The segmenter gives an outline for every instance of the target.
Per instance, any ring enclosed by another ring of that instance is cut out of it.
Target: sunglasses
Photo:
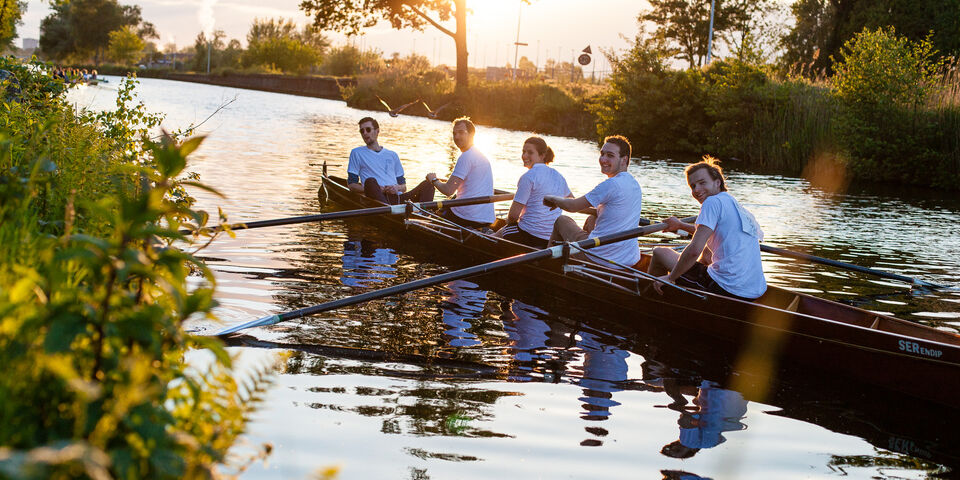
[[[360,133],[368,133],[373,131],[375,129],[372,127],[364,127],[366,128],[361,128],[359,129]]]

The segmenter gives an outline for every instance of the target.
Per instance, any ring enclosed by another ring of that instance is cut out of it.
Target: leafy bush
[[[947,130],[940,122],[956,116],[956,104],[938,111],[927,108],[927,101],[937,90],[942,61],[935,59],[935,52],[929,40],[914,42],[900,36],[892,28],[862,31],[844,45],[842,61],[838,62],[832,83],[842,108],[837,124],[837,135],[849,155],[852,169],[862,178],[955,188],[960,177],[960,167],[957,163],[956,127]]]
[[[182,179],[188,155],[201,144],[201,137],[178,143],[168,136],[157,142],[132,138],[150,127],[156,119],[124,101],[116,114],[77,114],[59,95],[63,87],[37,67],[22,66],[5,59],[5,68],[15,72],[24,91],[20,102],[5,102],[0,113],[0,363],[8,374],[0,376],[0,478],[209,478],[243,428],[244,419],[263,390],[263,373],[247,385],[240,385],[231,376],[231,360],[218,340],[184,334],[182,326],[186,319],[212,315],[214,279],[209,269],[188,250],[190,240],[177,233],[184,220],[204,224],[208,215],[194,209],[182,186],[196,183]],[[205,352],[209,358],[186,362],[186,351]],[[198,282],[186,282],[191,273],[199,276]]]
[[[332,48],[324,59],[320,67],[321,73],[336,76],[354,76],[369,73],[375,73],[381,71],[385,66],[380,52],[373,50],[362,51],[354,46],[348,45]]]
[[[663,63],[662,54],[638,38],[633,48],[622,58],[610,57],[613,73],[609,80],[609,90],[601,95],[591,110],[597,115],[597,132],[600,137],[616,134],[628,136],[634,146],[634,151],[639,153],[682,152],[701,151],[705,140],[708,122],[704,108],[705,101],[702,75],[699,70],[668,71]]]
[[[718,155],[743,159],[758,167],[794,174],[799,174],[807,162],[819,152],[837,150],[831,128],[836,116],[836,102],[827,88],[813,84],[806,79],[779,79],[768,67],[735,60],[713,62],[706,72],[706,112],[711,124],[706,149]]]
[[[309,26],[298,32],[295,22],[282,19],[255,19],[247,36],[248,48],[243,53],[241,61],[245,68],[265,66],[273,70],[303,74],[316,66],[330,41]]]

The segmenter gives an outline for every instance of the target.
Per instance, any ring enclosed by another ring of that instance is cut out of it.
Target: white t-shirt
[[[471,148],[461,154],[458,159],[451,176],[456,176],[463,180],[456,191],[457,198],[473,198],[493,195],[493,176],[491,166],[488,159],[473,145]],[[457,207],[451,207],[451,211],[460,218],[476,222],[491,223],[495,220],[495,209],[492,203]]]
[[[616,175],[605,180],[599,184],[590,192],[585,195],[586,200],[593,206],[597,208],[598,215],[595,229],[590,233],[589,238],[594,238],[627,230],[637,228],[641,215],[641,207],[642,193],[640,185],[632,175],[627,172],[621,172]],[[636,239],[629,239],[620,242],[591,248],[589,252],[631,267],[638,262],[640,258],[639,244]]]
[[[755,224],[755,220],[746,212],[740,213],[741,208],[733,196],[726,192],[721,192],[707,198],[702,205],[696,223],[712,229],[713,233],[706,244],[712,253],[712,261],[707,270],[710,277],[727,292],[745,298],[758,298],[765,292],[767,287],[762,269],[759,238],[746,232],[759,230]]]
[[[518,182],[517,189],[513,200],[524,206],[517,224],[521,229],[534,236],[543,239],[549,239],[551,235],[555,221],[561,214],[561,210],[556,208],[552,210],[541,202],[546,194],[566,197],[572,194],[563,176],[556,170],[543,163],[537,163],[521,176]]]
[[[348,163],[347,172],[358,176],[361,185],[369,178],[375,178],[381,187],[393,185],[397,185],[404,175],[403,167],[397,154],[389,149],[383,148],[378,152],[362,145],[351,150]]]

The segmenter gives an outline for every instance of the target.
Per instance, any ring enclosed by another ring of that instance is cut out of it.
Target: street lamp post
[[[715,0],[711,0],[710,18],[708,40],[708,45],[707,58],[706,62],[709,66],[712,56],[712,44],[713,36],[714,18]]]
[[[518,54],[519,46],[527,46],[527,43],[522,43],[519,41],[521,21],[522,5],[521,2],[518,12],[518,22],[516,38],[514,43],[515,49],[515,59],[513,64],[512,75],[513,80],[517,80],[518,63]]]

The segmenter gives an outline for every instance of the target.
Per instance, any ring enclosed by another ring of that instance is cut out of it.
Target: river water
[[[846,476],[854,478],[918,478],[960,466],[956,413],[898,400],[896,412],[885,395],[816,374],[785,379],[763,396],[729,386],[740,373],[709,342],[655,329],[641,332],[592,314],[588,304],[566,307],[542,304],[494,278],[477,283],[467,280],[249,332],[256,340],[231,349],[245,364],[274,366],[273,382],[250,424],[242,453],[266,442],[274,448],[266,463],[256,462],[243,473],[243,478],[311,478],[324,468],[338,468],[338,478],[706,478],[783,479]],[[198,128],[207,138],[187,166],[225,197],[195,191],[199,206],[215,213],[220,206],[235,222],[317,213],[322,163],[327,162],[331,173],[344,175],[348,151],[360,143],[356,121],[369,114],[381,123],[381,144],[400,153],[411,186],[431,170],[446,177],[457,155],[447,122],[347,108],[343,102],[144,78],[137,92],[149,111],[166,114],[165,128],[176,129],[201,122],[225,103],[225,107]],[[838,194],[818,190],[802,179],[729,170],[729,191],[754,213],[766,232],[765,243],[950,285],[960,284],[960,202],[954,194],[860,186]],[[200,252],[216,273],[220,320],[228,325],[447,271],[444,264],[358,221],[335,221],[242,231]],[[954,331],[960,330],[960,292],[915,293],[905,285],[847,271],[806,264],[764,254],[768,282]],[[644,158],[629,167],[644,190],[644,217],[695,214],[698,206],[684,182],[682,161]],[[601,181],[595,144],[575,139],[545,136],[558,155],[554,164],[579,196]],[[522,141],[531,133],[479,127],[476,142],[492,161],[498,188],[511,189],[524,170],[519,158]],[[109,77],[110,83],[71,91],[70,100],[85,109],[112,109],[119,78]],[[194,328],[208,334],[222,325],[200,321]]]

